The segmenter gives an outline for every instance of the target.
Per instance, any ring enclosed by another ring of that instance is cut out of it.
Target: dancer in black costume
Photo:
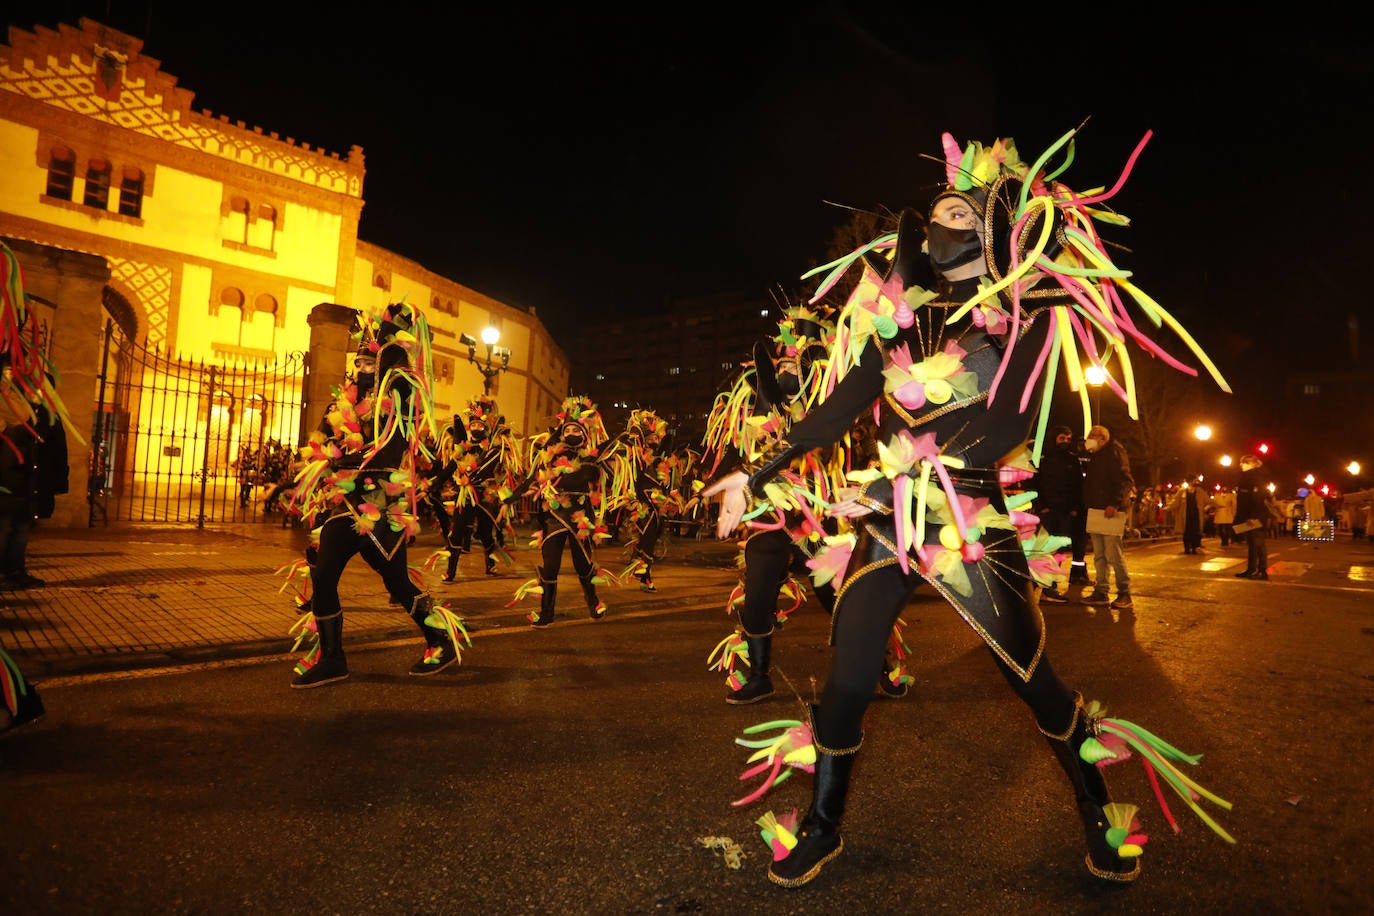
[[[930,203],[924,256],[917,212],[903,212],[890,262],[874,255],[882,238],[850,259],[867,265],[843,318],[853,343],[831,352],[837,385],[820,405],[790,428],[787,446],[751,474],[740,470],[707,486],[702,495],[723,494],[718,535],[730,537],[750,501],[797,456],[838,440],[858,414],[879,399],[880,438],[887,448],[882,471],[830,511],[857,524],[859,535],[838,593],[832,628],[833,660],[819,703],[809,708],[816,760],[812,804],[796,833],[794,848],[774,860],[768,877],[789,888],[809,883],[843,848],[839,827],[888,633],[915,587],[926,581],[983,637],[1000,672],[1029,708],[1071,784],[1087,839],[1086,863],[1093,876],[1127,882],[1138,876],[1140,848],[1131,835],[1133,806],[1122,824],[1094,758],[1108,735],[1135,734],[1063,684],[1048,663],[1033,577],[1053,566],[1033,548],[1023,552],[1021,526],[1002,490],[1006,457],[1023,446],[1031,420],[1019,404],[1038,383],[1054,384],[1042,360],[1077,341],[1091,358],[1104,343],[1116,347],[1133,328],[1117,293],[1110,261],[1092,229],[1087,206],[1101,199],[1076,195],[1041,169],[1053,150],[1027,169],[1010,140],[964,150],[945,135],[948,187]],[[1100,299],[1083,292],[1087,284],[1110,304],[1113,323],[1097,321],[1092,332],[1071,322]]]
[[[311,437],[317,458],[303,473],[297,497],[307,518],[323,519],[310,566],[312,620],[319,642],[297,665],[293,689],[315,688],[343,681],[349,674],[342,642],[343,617],[338,588],[342,573],[353,556],[360,554],[380,574],[392,602],[405,608],[420,630],[426,646],[423,657],[408,672],[414,676],[431,676],[459,660],[459,642],[467,638],[460,619],[416,585],[407,566],[407,545],[419,528],[414,512],[418,489],[414,477],[417,448],[426,427],[433,430],[432,409],[427,393],[428,330],[421,313],[405,303],[391,304],[374,327],[361,328],[362,341],[355,356],[355,379],[340,394],[327,419],[335,435],[329,441]],[[407,345],[416,348],[421,358],[421,373],[412,370]]]

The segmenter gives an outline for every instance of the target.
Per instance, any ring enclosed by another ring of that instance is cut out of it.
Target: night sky
[[[1000,12],[994,3],[949,8],[948,20],[870,3],[776,3],[771,18],[737,3],[658,8],[641,19],[493,3],[486,12],[403,2],[317,6],[237,4],[227,16],[187,2],[21,2],[9,4],[9,22],[30,28],[88,16],[145,39],[144,50],[196,95],[194,105],[345,155],[354,143],[364,148],[368,171],[360,236],[479,291],[537,312],[556,337],[599,316],[651,311],[666,297],[734,290],[749,295],[808,292],[799,275],[825,258],[832,233],[852,209],[888,211],[925,205],[942,172],[921,154],[938,154],[941,129],[964,141],[1012,134],[1027,160],[1086,118],[1067,182],[1076,189],[1111,183],[1146,130],[1155,131],[1115,208],[1133,218],[1133,228],[1111,235],[1140,284],[1194,328],[1243,396],[1275,359],[1341,357],[1347,314],[1374,318],[1359,278],[1369,258],[1371,45],[1369,32],[1347,26],[1172,18],[1158,6],[1134,21],[1080,14],[1061,20]],[[985,104],[965,101],[964,86]],[[961,27],[977,16],[986,28]]]

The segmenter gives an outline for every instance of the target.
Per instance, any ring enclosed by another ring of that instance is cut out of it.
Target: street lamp
[[[469,361],[477,368],[483,377],[484,394],[490,396],[493,378],[507,369],[512,354],[509,348],[496,346],[500,333],[494,326],[487,326],[481,333],[481,342],[485,345],[486,351],[485,363],[479,362],[476,356],[478,340],[467,333],[460,333],[459,342],[469,349]],[[500,360],[500,365],[496,364],[493,360]]]
[[[1101,412],[1100,408],[1101,390],[1107,379],[1106,371],[1099,365],[1095,363],[1087,368],[1084,373],[1085,380],[1092,386],[1093,396],[1094,423],[1101,423]]]
[[[1198,447],[1194,454],[1194,462],[1201,469],[1203,464],[1202,457],[1202,445],[1211,439],[1213,432],[1210,426],[1203,424],[1198,424],[1193,431],[1193,435],[1198,443]],[[1204,475],[1198,472],[1197,479],[1201,483]]]

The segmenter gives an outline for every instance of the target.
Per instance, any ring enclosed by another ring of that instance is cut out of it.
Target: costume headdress
[[[658,416],[652,409],[632,409],[627,422],[627,431],[637,438],[641,444],[648,444],[660,442],[666,437],[668,429],[667,421]]]
[[[586,396],[575,395],[566,397],[555,417],[557,421],[556,430],[569,423],[576,423],[586,430],[588,447],[595,447],[606,441],[608,437],[602,418],[595,404]]]
[[[1039,461],[1055,381],[1061,371],[1080,398],[1085,428],[1091,423],[1089,392],[1083,376],[1086,366],[1104,366],[1110,356],[1119,370],[1107,375],[1107,384],[1125,404],[1132,419],[1138,415],[1128,340],[1187,375],[1198,375],[1136,327],[1133,310],[1142,314],[1157,327],[1167,324],[1225,392],[1231,390],[1210,359],[1175,318],[1132,282],[1130,272],[1116,267],[1098,231],[1101,225],[1126,226],[1130,220],[1102,205],[1119,191],[1151,133],[1146,132],[1114,185],[1077,193],[1059,178],[1073,161],[1075,129],[1064,134],[1029,166],[1022,161],[1011,138],[961,148],[949,133],[942,135],[947,185],[935,198],[955,193],[978,207],[984,226],[984,256],[988,271],[977,293],[948,315],[950,324],[971,316],[975,323],[1009,336],[1002,366],[1006,366],[1030,304],[1052,308],[1050,341],[1022,389],[1000,395],[1018,398],[1022,411],[1038,398],[1034,459]],[[827,393],[856,362],[872,334],[889,341],[914,321],[914,311],[936,297],[919,259],[919,218],[907,210],[896,232],[886,233],[848,255],[808,272],[805,277],[827,273],[812,301],[826,294],[855,262],[864,264],[864,274],[851,294],[840,321],[825,384]],[[999,396],[1000,369],[988,394],[989,403]]]

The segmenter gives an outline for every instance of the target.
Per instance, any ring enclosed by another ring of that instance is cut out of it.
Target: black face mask
[[[982,255],[982,243],[975,229],[953,229],[931,221],[927,227],[927,244],[930,261],[937,270],[943,272],[970,263]]]
[[[585,438],[578,434],[563,436],[563,443],[569,447],[575,449],[580,449],[585,443]]]
[[[799,395],[801,388],[801,382],[800,378],[797,374],[790,372],[787,372],[778,374],[777,379],[779,388],[790,402]]]
[[[355,382],[357,387],[358,399],[361,400],[369,394],[375,385],[375,375],[372,373],[363,373],[359,372],[356,376]]]

